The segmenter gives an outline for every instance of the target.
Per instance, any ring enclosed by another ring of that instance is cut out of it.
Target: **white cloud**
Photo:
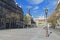
[[[26,6],[26,8],[30,9],[31,8],[33,7],[31,6]]]
[[[45,0],[27,0],[28,3],[33,4],[39,4],[43,2]]]
[[[37,11],[33,11],[33,13],[37,13]]]
[[[32,9],[34,10],[38,10],[40,8],[37,6]]]
[[[36,6],[32,9],[34,14],[35,13],[38,11],[39,7],[40,6]]]

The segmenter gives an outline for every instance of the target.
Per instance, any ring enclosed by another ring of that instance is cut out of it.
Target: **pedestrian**
[[[48,23],[48,35],[49,37],[52,32],[50,30],[50,25]]]

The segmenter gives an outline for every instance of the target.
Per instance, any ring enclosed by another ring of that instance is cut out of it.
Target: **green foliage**
[[[24,19],[24,23],[28,25],[31,20],[29,19],[32,19],[28,16],[25,16]]]

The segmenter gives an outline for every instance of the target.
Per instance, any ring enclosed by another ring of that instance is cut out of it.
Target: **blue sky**
[[[30,10],[30,14],[35,18],[40,16],[41,15],[45,16],[45,8],[48,8],[48,16],[55,10],[57,2],[57,0],[16,0],[16,2],[17,2],[19,6],[21,6],[24,12],[24,14],[27,14],[29,8]]]

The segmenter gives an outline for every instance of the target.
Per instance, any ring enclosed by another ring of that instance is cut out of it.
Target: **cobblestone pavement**
[[[45,33],[46,33],[44,29],[40,28],[28,28],[26,29],[14,29],[4,30],[0,30],[0,40],[60,40],[60,36],[54,33],[54,32],[53,30],[49,37],[45,37]]]

